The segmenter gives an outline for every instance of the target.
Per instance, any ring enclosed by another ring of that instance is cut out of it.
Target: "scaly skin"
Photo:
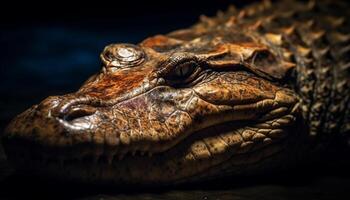
[[[284,168],[303,158],[299,155],[315,152],[316,144],[331,134],[342,136],[349,132],[349,55],[349,38],[345,2],[320,1],[305,3],[286,1],[272,4],[266,1],[237,11],[233,8],[213,18],[201,17],[201,22],[190,28],[148,38],[138,45],[124,44],[114,44],[107,46],[101,54],[102,70],[87,81],[77,92],[61,96],[51,96],[16,117],[7,128],[4,135],[4,145],[9,158],[18,168],[58,177],[84,181],[138,184],[169,184],[202,180],[237,174],[254,174]],[[314,144],[307,147],[302,144]]]

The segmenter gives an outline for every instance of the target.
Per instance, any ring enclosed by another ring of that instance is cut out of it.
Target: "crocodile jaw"
[[[110,107],[95,107],[96,111],[92,114],[62,123],[62,119],[54,114],[59,102],[63,102],[66,97],[51,97],[45,100],[40,104],[29,109],[13,120],[6,130],[5,140],[5,147],[16,166],[25,166],[26,170],[33,170],[38,171],[42,174],[57,175],[70,179],[104,182],[149,184],[154,182],[159,183],[180,182],[226,175],[245,173],[240,170],[233,170],[238,166],[253,164],[265,159],[276,156],[282,151],[284,138],[294,134],[292,130],[298,109],[298,100],[289,89],[282,89],[270,83],[245,72],[234,72],[218,76],[210,81],[191,88],[176,89],[166,86],[157,86],[142,94],[115,104]],[[237,89],[242,90],[243,85],[247,86],[255,81],[259,81],[261,88],[268,88],[268,91],[253,90],[252,95],[261,94],[256,102],[251,100],[248,90],[245,94],[247,98],[239,101],[228,94],[235,94],[235,84],[231,85],[229,90],[220,97],[221,102],[215,100],[216,90],[223,89],[229,79],[245,76],[247,82],[241,81],[237,84]],[[223,175],[222,169],[227,170]],[[226,101],[223,96],[229,97]]]

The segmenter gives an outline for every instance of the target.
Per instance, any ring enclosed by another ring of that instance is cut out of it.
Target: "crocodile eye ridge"
[[[145,54],[143,50],[138,46],[131,44],[112,44],[107,46],[106,46],[100,57],[104,64],[108,67],[124,68],[129,67],[133,67],[138,65],[142,63],[145,57]]]

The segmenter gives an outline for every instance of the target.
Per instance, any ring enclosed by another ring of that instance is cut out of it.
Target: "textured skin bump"
[[[52,177],[82,181],[121,184],[171,184],[212,179],[225,176],[258,174],[288,169],[296,164],[310,161],[322,154],[322,149],[327,149],[331,137],[349,139],[349,93],[349,59],[350,41],[347,5],[345,1],[331,1],[324,0],[306,2],[292,1],[260,2],[239,10],[232,7],[214,17],[200,16],[200,22],[188,28],[175,31],[165,35],[158,35],[147,38],[139,44],[110,44],[101,52],[102,69],[85,82],[77,92],[60,96],[51,96],[15,117],[4,132],[4,146],[9,158],[19,170],[35,171]]]

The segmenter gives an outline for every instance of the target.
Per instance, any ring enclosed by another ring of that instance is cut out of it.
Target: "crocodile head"
[[[224,26],[208,30],[199,25],[195,28],[181,30],[165,35],[158,35],[147,39],[137,45],[127,44],[114,44],[107,46],[101,54],[102,66],[101,71],[87,80],[77,92],[61,96],[51,96],[17,116],[8,126],[3,137],[6,151],[10,160],[18,168],[56,176],[86,181],[124,183],[170,183],[204,179],[235,174],[243,174],[250,173],[264,167],[264,162],[268,160],[278,160],[278,155],[284,150],[286,138],[295,136],[294,127],[298,112],[298,98],[292,89],[288,89],[285,79],[292,67],[279,56],[279,50],[273,49],[266,41],[247,32],[243,33]]]

